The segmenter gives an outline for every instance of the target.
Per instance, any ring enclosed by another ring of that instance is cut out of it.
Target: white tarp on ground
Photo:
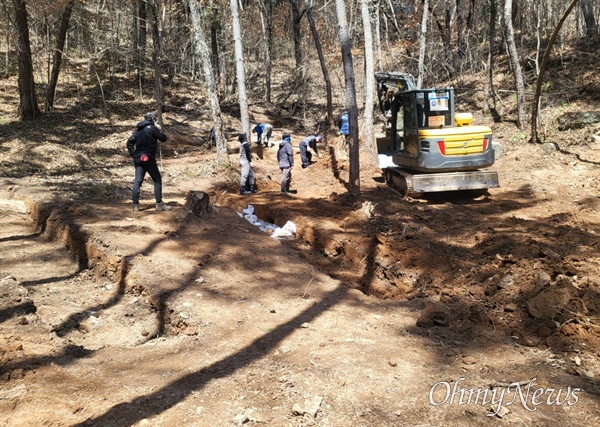
[[[287,221],[283,228],[259,219],[254,213],[254,205],[249,204],[247,208],[242,211],[242,213],[238,213],[239,216],[245,219],[253,225],[258,227],[262,231],[270,234],[272,238],[279,239],[288,239],[295,238],[296,232],[296,225],[291,221]]]

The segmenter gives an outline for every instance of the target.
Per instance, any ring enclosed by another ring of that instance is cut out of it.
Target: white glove
[[[254,166],[253,162],[250,162],[250,167],[253,168]]]

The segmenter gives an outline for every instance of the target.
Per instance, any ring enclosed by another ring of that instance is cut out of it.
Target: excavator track
[[[389,167],[384,169],[384,177],[388,187],[403,197],[417,197],[425,193],[466,190],[485,190],[499,187],[498,176],[497,171],[482,171],[478,170],[474,171],[457,172],[437,173],[416,173],[397,167]]]

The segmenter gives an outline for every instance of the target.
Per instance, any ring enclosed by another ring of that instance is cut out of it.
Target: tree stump
[[[211,206],[209,200],[209,196],[207,193],[200,191],[190,191],[187,196],[185,205],[185,209],[189,212],[195,215],[200,217],[204,217],[210,214],[211,210]]]

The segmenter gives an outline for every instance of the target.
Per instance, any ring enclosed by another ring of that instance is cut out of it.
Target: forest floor
[[[168,112],[165,124],[170,140],[162,146],[164,199],[174,210],[158,213],[153,208],[150,178],[145,179],[140,213],[131,211],[130,192],[133,171],[123,146],[140,111],[104,116],[74,110],[45,116],[34,125],[6,119],[11,112],[3,111],[0,159],[0,422],[4,426],[226,426],[243,424],[275,426],[425,426],[452,425],[597,426],[600,422],[600,148],[598,128],[559,132],[553,137],[560,150],[525,143],[511,123],[489,123],[504,152],[495,165],[502,186],[481,197],[456,192],[404,199],[387,188],[368,151],[361,151],[361,199],[347,196],[348,162],[333,147],[336,136],[328,133],[320,150],[325,155],[304,171],[297,153],[291,196],[280,195],[276,149],[261,149],[253,144],[259,192],[248,196],[237,195],[237,141],[230,139],[231,168],[217,166],[212,151],[199,147],[197,135],[206,135],[207,116]],[[281,226],[291,220],[297,227],[296,239],[276,240],[239,216],[252,203],[259,218]],[[300,122],[254,107],[252,120],[276,123],[275,138],[289,130],[296,148],[305,131]],[[211,214],[199,218],[183,207],[191,190],[210,194]],[[14,89],[3,94],[4,105],[14,104]]]

